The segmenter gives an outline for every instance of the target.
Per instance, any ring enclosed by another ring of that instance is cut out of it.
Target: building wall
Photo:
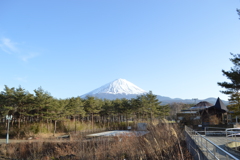
[[[222,114],[216,113],[218,114],[212,114],[204,113],[202,116],[202,121],[203,125],[218,125],[222,123]]]

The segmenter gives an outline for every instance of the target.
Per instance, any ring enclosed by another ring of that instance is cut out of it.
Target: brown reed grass
[[[20,143],[2,144],[0,148],[0,154],[3,157],[15,159],[34,160],[63,159],[82,160],[151,160],[192,160],[192,158],[188,151],[186,147],[186,143],[184,139],[184,135],[177,125],[162,123],[164,124],[151,125],[149,123],[148,128],[149,133],[143,136],[132,135],[123,135],[116,137],[100,137],[91,139],[87,139],[83,137],[78,135],[74,136],[69,140],[61,141],[62,140],[48,141],[40,141],[36,142]]]

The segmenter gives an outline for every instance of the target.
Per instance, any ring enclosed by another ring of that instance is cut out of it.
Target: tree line
[[[118,99],[112,100],[104,99],[100,99],[93,97],[79,98],[81,97],[75,97],[64,99],[59,99],[55,98],[48,92],[44,90],[40,87],[37,89],[35,89],[33,94],[29,92],[20,86],[17,88],[9,88],[6,84],[4,88],[0,95],[0,120],[4,121],[6,115],[12,115],[13,117],[12,123],[17,124],[19,129],[23,123],[26,124],[34,122],[55,123],[69,119],[75,121],[82,121],[80,122],[88,121],[93,123],[96,122],[100,122],[104,123],[128,121],[129,119],[134,120],[159,118],[163,118],[169,114],[169,105],[161,105],[161,102],[157,98],[151,91],[146,94],[137,96],[136,98],[128,99]]]

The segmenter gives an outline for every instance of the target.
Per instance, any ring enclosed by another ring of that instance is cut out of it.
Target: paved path
[[[34,140],[36,139],[30,140],[21,140],[11,139],[10,138],[9,143],[16,143],[31,142],[69,142],[69,140],[54,139],[50,140],[52,139],[44,139]],[[0,144],[6,144],[6,139],[0,139]]]
[[[225,138],[227,137],[212,136],[206,136],[206,138],[214,143],[220,147],[225,150],[225,144],[231,141],[230,140],[230,139]],[[237,158],[240,159],[240,155],[238,154],[234,154],[230,153],[233,155]],[[240,137],[236,137],[236,140],[239,141],[240,141]]]

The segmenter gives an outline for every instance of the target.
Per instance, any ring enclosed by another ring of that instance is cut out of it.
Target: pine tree
[[[35,107],[32,113],[33,115],[34,116],[35,116],[37,120],[47,119],[47,121],[48,123],[48,118],[46,116],[47,113],[50,106],[51,102],[53,98],[47,91],[44,91],[40,86],[39,88],[34,90],[35,94],[34,98],[35,106]]]
[[[131,114],[133,111],[133,109],[130,102],[132,102],[130,100],[126,99],[122,99],[122,104],[124,108],[123,113],[125,116],[127,123],[128,127],[129,125],[128,119],[129,119]]]
[[[84,108],[87,113],[91,115],[92,128],[93,130],[93,122],[94,114],[98,114],[101,110],[102,105],[102,101],[101,100],[94,97],[87,97],[86,101],[85,99],[85,103],[84,107],[85,106]]]
[[[2,117],[4,117],[9,114],[15,114],[13,113],[15,109],[14,106],[15,106],[14,103],[14,94],[15,88],[9,88],[9,87],[5,85],[4,91],[1,92],[0,97],[0,113]]]
[[[240,54],[232,54],[232,53],[230,54],[234,57],[229,60],[233,63],[234,66],[228,71],[222,70],[224,76],[226,76],[229,80],[231,82],[217,82],[219,83],[217,84],[226,89],[227,90],[221,91],[219,91],[225,94],[230,96],[229,100],[230,104],[229,107],[230,111],[234,111],[235,116],[236,115],[240,115],[240,78]]]
[[[56,130],[56,128],[57,122],[61,121],[65,119],[65,112],[64,107],[66,106],[67,102],[67,100],[61,99],[52,99],[50,106],[46,115],[47,118],[53,120],[54,122],[54,127],[53,136],[55,136]]]
[[[161,105],[161,102],[158,100],[156,95],[154,95],[151,91],[145,95],[148,103],[148,109],[150,110],[148,110],[151,115],[151,119],[155,116],[157,115],[161,117],[164,117],[169,115],[169,112],[170,110],[168,105]]]
[[[65,111],[67,116],[71,116],[74,120],[75,118],[75,116],[80,115],[83,117],[85,115],[85,111],[83,105],[83,103],[80,97],[75,98],[73,97],[71,98],[70,98],[68,103],[65,107]]]
[[[113,117],[115,109],[114,111],[114,105],[112,100],[104,99],[103,101],[102,110],[100,112],[101,117],[102,116],[103,122],[104,124],[106,118],[107,121],[107,125],[109,129],[109,123],[111,119],[111,117]]]
[[[155,115],[159,115],[161,116],[166,115],[164,116],[168,115],[169,111],[169,107],[167,106],[162,106],[160,101],[156,98],[158,97],[151,92],[153,91],[148,91],[150,92],[144,95],[138,96],[135,103],[136,103],[137,108],[136,109],[138,115],[138,119],[140,115],[144,117],[150,117],[150,119],[154,118]]]
[[[29,113],[32,109],[34,105],[34,96],[20,86],[18,87],[20,88],[16,88],[14,92],[14,104],[16,108],[15,116],[16,115],[17,115],[18,121],[18,127],[20,130],[20,122],[22,121],[27,122],[26,119],[27,116],[29,116]]]
[[[239,93],[235,93],[231,95],[229,100],[230,104],[229,106],[228,104],[228,109],[234,113],[232,115],[236,116],[240,115],[240,104],[239,106],[240,102],[240,97]]]

